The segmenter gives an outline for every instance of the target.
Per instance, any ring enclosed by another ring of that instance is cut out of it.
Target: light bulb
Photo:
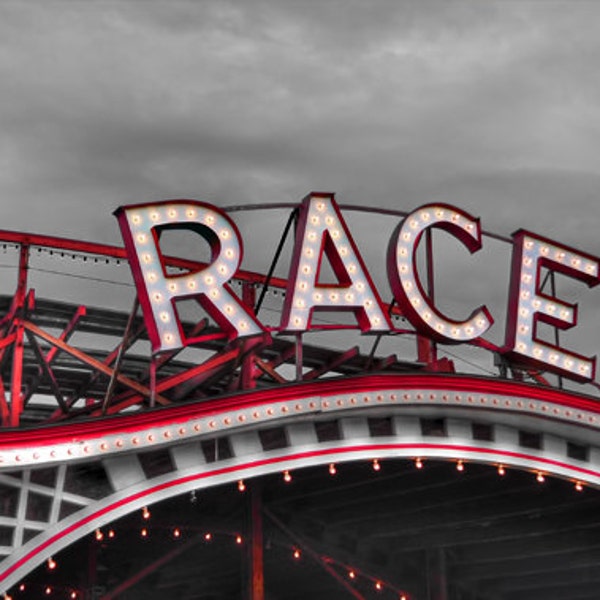
[[[285,470],[283,476],[284,481],[287,483],[291,482],[292,478],[292,477],[289,471],[287,470]]]
[[[335,463],[330,463],[329,467],[329,471],[330,475],[336,475],[337,471],[337,469]]]

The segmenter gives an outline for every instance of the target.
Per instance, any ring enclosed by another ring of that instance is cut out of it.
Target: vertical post
[[[18,427],[20,420],[20,415],[23,409],[22,380],[22,372],[24,348],[24,329],[22,323],[22,317],[15,317],[16,331],[16,335],[14,343],[13,352],[11,382],[10,422],[10,427]]]
[[[10,426],[15,427],[19,426],[20,416],[23,409],[22,380],[23,355],[24,353],[24,333],[23,320],[25,316],[26,295],[28,272],[29,246],[24,244],[20,248],[18,283],[14,301],[15,303],[15,316],[14,323],[16,327],[16,335],[13,350],[11,382]]]
[[[246,353],[242,360],[241,373],[241,389],[245,390],[256,388],[256,382],[253,376],[254,362],[254,352],[251,351]],[[256,315],[254,308],[256,302],[256,288],[251,282],[243,282],[242,287],[242,301],[252,315]]]
[[[88,560],[87,579],[85,587],[86,593],[85,600],[96,600],[97,594],[96,584],[97,574],[97,564],[98,542],[94,539],[90,539],[88,547]]]
[[[156,355],[152,352],[150,363],[150,393],[149,404],[150,408],[154,408],[156,405],[156,384],[157,372]]]
[[[428,296],[433,302],[434,298],[434,283],[433,260],[433,243],[432,232],[430,228],[425,231],[426,243],[426,255],[427,277]]]
[[[433,242],[431,229],[429,227],[425,232],[426,254],[427,286],[427,294],[433,303],[434,298],[434,283],[433,260]],[[417,347],[418,361],[430,365],[436,363],[437,359],[437,351],[435,343],[427,337],[421,335],[417,335]]]
[[[133,304],[126,326],[121,343],[120,343],[115,362],[113,366],[113,372],[106,390],[102,406],[102,413],[104,416],[112,398],[124,354],[129,344],[129,340],[139,305],[138,298],[136,294]]]
[[[249,552],[250,556],[249,591],[248,600],[264,600],[264,582],[263,527],[262,500],[260,484],[254,481],[250,488],[250,537]]]
[[[6,398],[4,383],[0,377],[0,417],[2,426],[9,426],[10,422],[10,414],[9,405]]]
[[[296,351],[296,381],[302,381],[303,375],[303,354],[302,337],[302,333],[297,333],[295,341]]]
[[[550,282],[551,286],[551,293],[554,298],[556,295],[556,284],[555,280],[554,271],[549,271]],[[558,327],[555,327],[554,330],[555,345],[560,348],[560,332]],[[557,375],[558,382],[558,386],[561,390],[563,387],[563,379],[561,375]]]
[[[446,556],[443,548],[431,549],[428,555],[428,576],[429,600],[449,600],[448,592],[446,568]]]

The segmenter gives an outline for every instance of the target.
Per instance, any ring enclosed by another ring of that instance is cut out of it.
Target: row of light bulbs
[[[42,593],[44,597],[65,598],[69,600],[80,600],[82,597],[78,591],[73,589],[67,589],[50,585],[41,586]],[[19,593],[23,593],[28,589],[26,583],[21,583],[17,588]],[[13,596],[7,593],[2,597],[6,600],[13,600]],[[60,596],[56,595],[60,593]]]
[[[397,594],[398,600],[410,600],[407,593],[398,589],[390,583],[334,559],[328,556],[320,556],[318,559],[330,565],[333,565],[344,571],[350,580],[356,582],[360,579],[368,581],[375,589],[380,592],[386,590]],[[303,552],[301,547],[296,545],[290,548],[291,554],[294,561],[300,561],[303,557]],[[224,535],[233,537],[235,544],[241,546],[244,542],[244,538],[238,533],[232,534],[227,531]],[[171,534],[174,539],[178,539],[182,537],[183,533],[180,527],[172,527]],[[143,507],[142,512],[142,519],[148,522],[151,518],[151,513],[148,507]],[[204,542],[212,542],[215,536],[212,532],[208,531],[203,534]],[[149,537],[149,529],[145,526],[140,529],[140,534],[143,539]],[[96,538],[99,542],[105,539],[104,534],[99,528],[96,532]],[[241,491],[246,491],[246,485],[241,479],[238,483],[238,489]],[[115,538],[114,530],[110,529],[108,533],[108,538]]]
[[[547,474],[543,471],[537,470],[533,472],[538,483],[545,483]],[[287,469],[281,472],[284,483],[291,483],[293,479],[291,470]],[[463,459],[457,459],[455,462],[457,471],[463,473],[466,468],[466,461]],[[500,463],[495,466],[499,476],[506,476],[507,468],[504,464]],[[338,468],[336,463],[333,462],[328,464],[328,471],[331,476],[335,476],[338,472]],[[372,469],[378,473],[382,467],[380,460],[376,458],[371,461]],[[424,459],[420,457],[415,457],[413,461],[416,469],[423,469],[424,465]],[[582,492],[584,488],[584,483],[579,480],[573,480],[575,491]],[[246,491],[246,485],[244,480],[238,480],[237,485],[239,491],[242,492]],[[145,506],[144,511],[148,510]]]
[[[375,590],[380,592],[385,590],[398,594],[398,600],[409,600],[408,595],[388,582],[340,562],[330,557],[319,557],[319,559],[328,564],[333,565],[346,572],[348,579],[356,583],[359,579],[366,580],[371,583]],[[113,528],[104,533],[100,528],[95,531],[95,539],[99,542],[117,537]],[[55,586],[47,585],[42,587],[44,596],[53,596],[57,593],[64,592],[64,588],[59,588]],[[299,562],[303,557],[302,549],[297,545],[290,548],[292,559]],[[70,589],[59,597],[78,600],[82,597],[77,590]],[[57,569],[58,565],[55,559],[51,557],[46,562],[47,570],[52,571]],[[182,537],[182,530],[178,526],[171,529],[174,540]],[[151,517],[151,511],[145,506],[142,510],[142,518],[148,522]],[[233,534],[235,544],[241,546],[244,542],[244,538],[239,534]],[[211,532],[206,532],[202,535],[206,542],[211,542],[215,535]],[[141,537],[146,538],[150,535],[147,527],[143,527],[140,532]],[[25,592],[28,588],[25,583],[21,583],[18,587],[19,594]],[[4,594],[4,600],[14,600],[10,594]],[[233,535],[229,532],[224,535]]]
[[[388,589],[395,590],[393,586],[367,574],[361,573],[361,577],[370,580],[377,591]],[[94,533],[95,539],[99,542],[117,537],[113,528],[104,531],[99,528]],[[334,563],[341,567],[346,569],[348,578],[354,581],[358,576],[357,570],[328,557],[322,559],[329,563]],[[79,600],[80,596],[78,590],[68,589],[66,595],[61,596],[70,600]],[[536,481],[542,485],[546,480],[547,474],[542,471],[534,471]],[[463,473],[466,468],[466,461],[458,458],[455,462],[457,472]],[[293,479],[291,470],[287,469],[282,472],[282,478],[285,483],[291,483]],[[372,469],[376,472],[380,472],[382,467],[380,459],[374,458],[371,462]],[[53,586],[48,585],[43,588],[44,595],[50,598],[57,590]],[[416,456],[413,460],[415,468],[420,470],[424,468],[424,459]],[[337,475],[338,471],[337,463],[333,462],[328,464],[328,471],[331,476]],[[151,510],[144,505],[141,516],[144,521],[149,521],[151,517]],[[54,571],[57,567],[57,561],[51,556],[46,564],[49,571]],[[295,545],[292,550],[292,559],[299,560],[302,555],[301,549]],[[505,476],[508,468],[502,464],[496,464],[498,476]],[[171,534],[174,539],[179,539],[182,535],[181,527],[173,527]],[[244,480],[237,480],[237,488],[240,493],[247,491],[247,486]],[[584,491],[584,484],[578,480],[574,480],[574,489],[578,492]],[[140,537],[145,538],[149,537],[149,528],[145,526],[140,529]],[[245,539],[239,534],[235,534],[234,538],[237,545],[242,545]],[[212,541],[214,533],[207,531],[203,536],[206,542]],[[400,590],[396,590],[399,594],[399,600],[408,600],[408,596]],[[27,584],[21,583],[17,588],[19,592],[24,592]],[[13,600],[13,597],[8,593],[4,593],[4,600]],[[191,499],[196,500],[194,491]]]

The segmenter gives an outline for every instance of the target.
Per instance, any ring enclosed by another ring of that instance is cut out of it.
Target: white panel
[[[188,443],[190,444],[179,445],[171,448],[170,452],[175,465],[178,470],[184,470],[189,468],[193,468],[199,465],[206,463],[205,457],[203,453],[199,442]]]
[[[342,433],[344,439],[365,438],[369,438],[370,434],[367,420],[362,418],[345,418],[340,420],[340,426]]]
[[[257,431],[248,431],[250,432],[239,433],[231,436],[229,440],[235,457],[240,457],[262,453],[263,451],[262,445]]]
[[[293,447],[305,445],[314,445],[318,443],[318,440],[314,426],[312,423],[297,423],[291,425],[286,428],[286,431],[290,445]]]
[[[412,416],[395,416],[393,419],[393,428],[397,437],[401,439],[413,439],[422,437],[421,431],[420,420],[418,417]]]
[[[600,469],[600,447],[590,447],[589,456],[589,461],[592,468],[597,470]]]
[[[447,435],[452,439],[453,443],[461,442],[469,445],[473,440],[472,435],[471,422],[469,421],[453,419],[447,419],[446,424]]]
[[[115,491],[124,489],[134,484],[145,480],[145,475],[136,455],[123,455],[123,456],[106,459],[102,463],[106,470],[110,483]]]
[[[511,448],[517,448],[519,445],[519,437],[518,432],[516,429],[502,425],[495,425],[494,430],[494,438],[497,444]]]
[[[543,434],[543,448],[546,455],[550,454],[559,459],[563,461],[567,458],[567,444],[565,440],[549,434]]]

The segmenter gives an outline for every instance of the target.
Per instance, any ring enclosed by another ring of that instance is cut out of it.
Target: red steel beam
[[[140,581],[152,574],[160,568],[174,559],[181,554],[187,551],[204,539],[202,534],[193,538],[186,543],[172,550],[131,576],[116,587],[100,597],[99,600],[112,600],[117,598]]]
[[[30,383],[24,396],[25,406],[36,390],[43,374],[48,370],[60,351],[58,347],[52,346],[45,355],[41,350],[38,359],[40,363],[37,377]],[[86,308],[80,305],[71,319],[65,328],[60,334],[59,339],[64,342],[67,342],[73,333],[80,318],[86,314]],[[68,412],[68,403],[65,403],[66,411],[61,408],[62,413]]]
[[[97,360],[83,352],[63,342],[59,339],[44,331],[40,328],[29,321],[24,321],[23,327],[37,336],[58,347],[63,351],[73,356],[82,362],[110,377],[112,376],[114,370]],[[150,389],[121,374],[117,374],[117,381],[123,385],[128,387],[134,390],[143,396],[149,398],[151,394]],[[161,404],[166,405],[171,404],[169,400],[157,394],[155,399]]]
[[[297,534],[293,532],[280,520],[270,511],[264,510],[267,517],[278,527],[317,563],[351,595],[358,600],[366,600],[364,596],[353,587],[338,573],[316,552]]]
[[[328,372],[336,369],[337,367],[358,355],[359,351],[359,347],[354,347],[340,354],[328,363],[319,368],[316,368],[304,374],[302,378],[305,381],[309,381],[315,379]]]
[[[17,287],[14,298],[15,316],[13,323],[16,329],[16,335],[13,347],[11,382],[10,413],[9,418],[9,425],[16,428],[19,424],[20,416],[23,410],[23,397],[22,388],[24,345],[24,337],[23,320],[25,317],[27,302],[27,287],[29,252],[29,246],[24,244],[20,247],[18,279]]]

